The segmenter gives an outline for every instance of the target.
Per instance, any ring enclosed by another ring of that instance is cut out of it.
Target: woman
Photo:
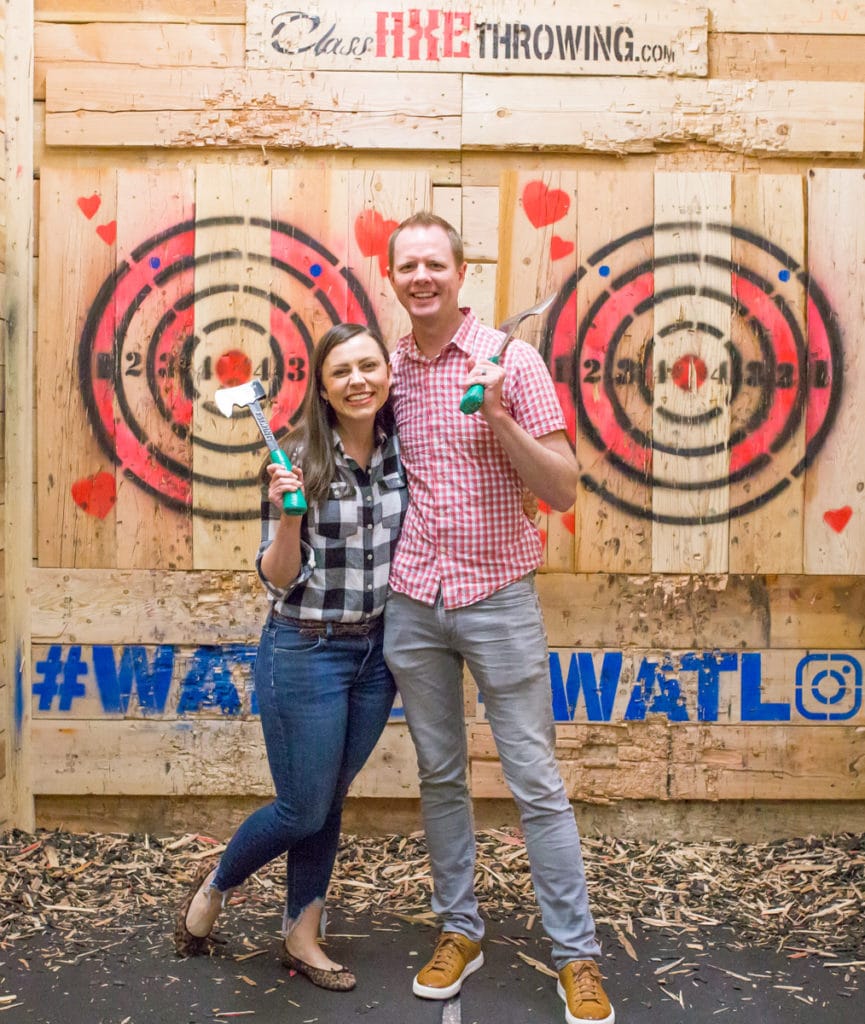
[[[257,567],[271,603],[256,659],[254,681],[276,799],[244,820],[215,867],[209,863],[199,872],[176,918],[175,945],[180,956],[207,951],[208,939],[229,892],[273,858],[288,853],[282,963],[324,988],[346,992],[356,985],[352,973],[330,959],[318,943],[326,923],[324,904],[337,850],[343,802],[351,782],[372,751],[389,716],[396,688],[382,657],[382,619],[389,568],[408,498],[389,405],[390,361],[382,339],[366,325],[340,324],[327,331],[314,351],[301,424],[285,442],[294,470],[270,464]],[[309,510],[302,516],[282,513],[283,496],[302,488]]]

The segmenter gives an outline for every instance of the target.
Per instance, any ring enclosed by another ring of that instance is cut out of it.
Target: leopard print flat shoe
[[[333,991],[347,992],[352,990],[356,985],[356,978],[352,973],[344,968],[336,970],[317,968],[292,955],[283,946],[281,957],[283,966],[307,977],[312,983],[321,988]]]

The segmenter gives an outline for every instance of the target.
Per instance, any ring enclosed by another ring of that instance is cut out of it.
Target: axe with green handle
[[[529,317],[540,314],[547,310],[557,297],[558,292],[553,292],[535,305],[507,319],[497,329],[504,332],[505,336],[496,353],[489,360],[494,363],[499,363],[508,345],[513,338],[519,325]],[[484,395],[484,386],[477,382],[467,389],[460,402],[460,411],[468,415],[476,412],[482,406]]]
[[[292,465],[287,455],[280,447],[260,406],[260,400],[265,397],[264,387],[258,379],[254,378],[248,382],[238,386],[219,389],[214,393],[214,402],[221,413],[230,418],[235,407],[248,407],[270,452],[271,461],[289,471],[293,470]],[[303,515],[307,510],[307,503],[301,490],[286,492],[283,498],[283,511],[288,515]]]

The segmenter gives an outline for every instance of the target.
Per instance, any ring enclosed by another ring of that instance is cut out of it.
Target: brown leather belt
[[[351,622],[327,621],[297,618],[284,615],[272,609],[271,618],[276,622],[291,625],[297,628],[301,635],[312,636],[367,636],[381,620],[377,618],[373,620],[364,622]]]

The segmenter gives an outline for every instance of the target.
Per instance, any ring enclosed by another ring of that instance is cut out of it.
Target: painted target
[[[617,239],[593,254],[564,285],[545,325],[543,349],[565,412],[572,443],[578,432],[602,455],[603,473],[594,466],[581,474],[585,486],[634,516],[670,523],[716,522],[743,515],[769,501],[805,470],[824,442],[840,401],[843,368],[837,320],[822,290],[786,252],[754,233],[729,225],[674,223],[646,227]],[[628,256],[649,238],[670,233],[656,251],[665,251],[664,241],[695,228],[736,242],[736,261],[712,253],[683,252],[629,261]],[[653,492],[715,491],[729,488],[729,506],[709,515],[652,511]],[[676,266],[675,286],[655,286],[666,266]],[[711,423],[724,416],[723,430],[712,430]],[[720,273],[730,288],[714,287]]]
[[[245,439],[232,443],[229,430],[210,436],[193,421],[194,408],[216,413],[212,392],[259,377],[268,392],[266,413],[276,438],[283,437],[296,421],[307,384],[307,371],[315,340],[309,321],[325,327],[342,322],[360,322],[378,328],[372,305],[359,281],[339,258],[299,228],[283,222],[231,216],[182,222],[140,244],[105,281],[88,313],[79,347],[79,376],[85,406],[99,444],[131,481],[170,507],[212,519],[255,519],[259,508],[192,508],[193,482],[218,488],[257,486],[257,473],[250,472],[250,453],[267,454],[259,434],[247,432]],[[247,225],[271,243],[257,253],[224,246],[225,229],[237,228],[239,237]],[[191,454],[195,446],[217,454],[220,472],[194,472]],[[261,267],[260,282],[237,269]],[[218,233],[222,244],[207,245],[209,233]],[[237,315],[232,299],[242,296],[242,315]],[[235,418],[251,414],[238,410]]]

